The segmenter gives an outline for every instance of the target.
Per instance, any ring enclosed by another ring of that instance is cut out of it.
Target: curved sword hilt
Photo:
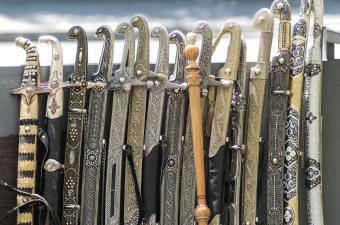
[[[19,37],[15,39],[16,46],[23,48],[26,52],[26,59],[21,87],[11,90],[9,94],[22,95],[25,97],[25,101],[28,106],[32,102],[32,97],[38,94],[48,93],[52,91],[48,89],[40,86],[40,67],[39,54],[37,50],[36,45],[31,42],[30,40],[23,37]]]
[[[210,73],[211,66],[212,48],[212,30],[210,25],[204,21],[200,21],[195,24],[193,31],[194,34],[200,34],[202,37],[202,41],[200,53],[199,60],[200,71],[202,79],[202,87],[208,86],[208,82]]]
[[[274,1],[271,6],[271,10],[275,18],[278,18],[280,21],[279,32],[279,36],[278,45],[280,50],[288,50],[290,49],[291,31],[291,23],[290,25],[291,17],[291,9],[290,5],[287,0],[274,0]]]
[[[149,47],[150,43],[149,38],[149,30],[148,23],[145,17],[140,15],[137,15],[132,18],[131,22],[132,26],[138,28],[139,32],[139,35],[137,49],[135,65],[134,70],[134,78],[139,80],[143,80],[143,79],[148,77],[150,72],[149,65]]]
[[[230,33],[231,37],[230,43],[228,49],[227,57],[225,65],[219,70],[219,74],[218,77],[222,78],[220,79],[225,79],[231,81],[229,82],[233,82],[236,80],[239,62],[240,51],[241,47],[241,29],[239,24],[232,21],[228,21],[222,28],[212,46],[213,51],[213,53],[216,48],[225,34]]]
[[[73,81],[73,83],[77,82],[77,81],[82,83],[82,86],[86,86],[87,67],[88,63],[88,53],[87,38],[86,33],[82,27],[78,26],[73,26],[75,27],[70,28],[67,35],[69,40],[70,39],[76,39],[77,41],[77,51],[75,63],[74,70],[72,74],[70,77]],[[79,77],[78,76],[83,78],[84,79],[74,78],[74,76],[75,76]]]
[[[63,60],[62,51],[60,43],[56,37],[49,35],[39,36],[38,42],[41,43],[50,44],[52,47],[52,60],[50,68],[50,75],[49,80],[46,85],[51,91],[47,99],[46,112],[47,117],[51,119],[61,117],[63,113],[63,93],[62,88],[68,85],[63,81]]]
[[[104,25],[102,26],[101,26],[96,30],[95,35],[96,37],[104,40],[103,48],[102,51],[101,56],[98,67],[98,71],[94,74],[92,75],[94,80],[96,80],[96,77],[101,77],[100,83],[101,82],[107,82],[107,80],[111,77],[112,73],[113,58],[114,44],[114,36],[112,31],[110,27]],[[103,80],[101,79],[105,79],[105,81]]]
[[[155,78],[159,80],[167,80],[168,76],[169,68],[169,40],[168,33],[165,27],[161,26],[157,27],[153,28],[151,32],[151,37],[160,39],[159,40],[159,47],[158,54],[154,71],[150,74],[150,78]]]

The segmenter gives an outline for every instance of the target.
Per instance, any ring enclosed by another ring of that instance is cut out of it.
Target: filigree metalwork
[[[79,209],[80,207],[79,195],[80,169],[80,161],[82,152],[83,132],[83,128],[86,115],[85,105],[86,83],[87,67],[88,63],[87,58],[87,40],[85,31],[80,26],[74,26],[68,32],[69,39],[77,39],[77,51],[74,71],[70,76],[70,83],[74,85],[79,84],[70,88],[69,107],[66,138],[65,159],[64,164],[65,168],[64,173],[64,188],[63,211],[62,225],[76,225],[79,223],[80,213]]]

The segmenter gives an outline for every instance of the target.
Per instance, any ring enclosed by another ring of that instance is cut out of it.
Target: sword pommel
[[[170,76],[169,80],[172,81],[182,82],[184,78],[185,61],[184,50],[186,42],[185,36],[181,31],[175,30],[169,34],[170,42],[171,44],[175,44],[176,46],[176,55],[174,68],[173,73],[174,74]]]
[[[131,22],[132,26],[137,28],[139,32],[138,44],[137,49],[135,67],[134,71],[135,71],[134,75],[137,79],[142,80],[147,77],[149,76],[149,29],[147,20],[144,16],[140,15],[137,15],[132,18]]]
[[[253,29],[256,29],[261,31],[262,32],[266,32],[273,33],[274,21],[274,17],[272,13],[269,9],[265,8],[262,8],[256,13],[253,19],[252,24]]]
[[[274,1],[271,6],[271,10],[274,16],[274,17],[278,18],[283,21],[290,21],[291,19],[291,8],[289,2],[286,0],[274,0]]]
[[[165,27],[161,26],[160,26],[153,28],[151,32],[151,37],[160,39],[159,40],[159,47],[157,59],[155,68],[154,73],[158,79],[162,80],[166,80],[168,76],[169,68],[169,36],[167,31]],[[162,76],[158,76],[158,75],[163,74],[163,79]]]

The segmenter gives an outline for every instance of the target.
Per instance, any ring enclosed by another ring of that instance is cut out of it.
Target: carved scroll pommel
[[[157,59],[155,69],[153,73],[152,74],[153,77],[160,80],[165,80],[168,78],[169,62],[169,36],[168,32],[166,28],[162,26],[158,26],[154,28],[153,28],[151,32],[151,37],[160,39],[159,40],[159,47]]]
[[[274,21],[274,17],[271,11],[267,8],[262,8],[256,13],[253,19],[252,24],[253,29],[256,29],[261,31],[262,32],[268,32],[273,33]]]

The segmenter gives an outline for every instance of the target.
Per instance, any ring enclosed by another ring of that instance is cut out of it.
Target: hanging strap
[[[56,225],[60,225],[61,224],[58,218],[52,211],[49,204],[48,203],[44,198],[37,194],[33,194],[23,191],[19,190],[5,182],[4,180],[0,179],[0,187],[1,187],[7,190],[15,193],[19,195],[26,196],[31,198],[30,200],[18,206],[16,206],[11,209],[6,213],[4,217],[0,219],[0,224],[8,218],[8,217],[22,208],[26,207],[30,205],[41,204],[45,206],[46,208],[47,214],[46,218],[45,225],[50,225],[50,217],[52,220],[52,224]]]
[[[132,177],[136,195],[138,207],[139,209],[138,224],[142,224],[142,223],[144,219],[144,208],[141,194],[141,190],[139,188],[135,166],[132,155],[132,149],[131,145],[126,145],[123,147],[123,151],[126,153],[126,157],[128,161],[131,172]]]

